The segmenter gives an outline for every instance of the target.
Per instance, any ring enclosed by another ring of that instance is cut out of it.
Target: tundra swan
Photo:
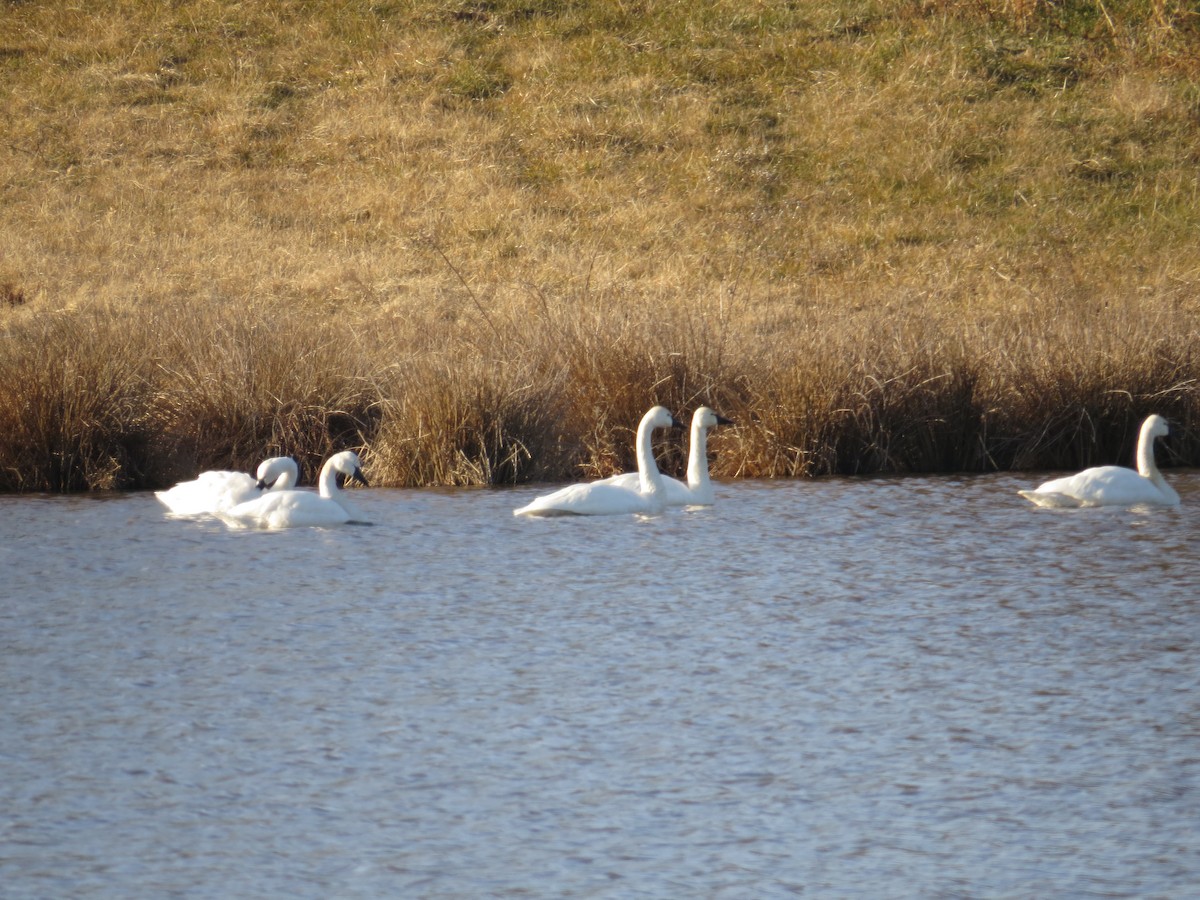
[[[331,526],[357,520],[355,511],[337,484],[337,477],[339,473],[366,486],[367,482],[361,472],[361,461],[353,451],[343,451],[332,456],[323,465],[318,481],[319,489],[317,493],[299,490],[273,491],[217,514],[233,528],[259,528],[276,529],[301,526]]]
[[[683,428],[682,424],[663,406],[655,406],[644,415],[637,429],[636,452],[638,467],[638,483],[632,487],[593,482],[571,485],[537,498],[527,505],[514,511],[514,515],[542,516],[643,514],[652,515],[661,513],[667,506],[666,490],[653,455],[651,439],[653,431],[658,428]]]
[[[663,481],[667,490],[667,506],[710,505],[714,504],[714,493],[708,470],[707,447],[707,430],[718,425],[733,425],[732,421],[718,414],[708,407],[700,407],[693,414],[690,432],[690,444],[686,483],[671,477],[664,476]],[[625,473],[600,480],[599,484],[611,484],[636,490],[639,483],[639,473]]]
[[[1167,484],[1156,465],[1154,454],[1154,440],[1168,435],[1168,423],[1161,415],[1148,416],[1141,426],[1136,454],[1137,471],[1125,467],[1112,465],[1090,468],[1076,474],[1047,481],[1035,489],[1018,491],[1022,496],[1040,506],[1061,508],[1107,506],[1130,506],[1142,504],[1172,506],[1181,503],[1178,494]]]
[[[262,489],[284,490],[295,486],[298,476],[298,466],[292,457],[272,457],[259,464],[255,478],[243,472],[218,470],[204,471],[193,481],[182,482],[169,489],[155,492],[155,496],[168,510],[170,514],[178,516],[193,516],[217,513],[257,497]]]

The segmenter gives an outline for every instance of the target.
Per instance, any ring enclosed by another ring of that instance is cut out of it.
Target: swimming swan
[[[260,463],[254,478],[243,472],[216,470],[202,472],[194,480],[180,483],[169,489],[154,492],[156,497],[174,516],[193,516],[217,513],[259,496],[259,492],[264,489],[282,490],[294,487],[298,477],[298,466],[292,457],[273,457]]]
[[[663,481],[667,490],[667,506],[710,505],[714,504],[714,493],[708,470],[707,447],[707,429],[720,425],[733,425],[732,421],[715,413],[710,407],[700,407],[693,414],[690,435],[689,458],[686,483],[671,477],[664,476]],[[625,473],[600,480],[600,484],[612,484],[636,490],[639,483],[639,473]]]
[[[525,516],[605,515],[638,514],[654,515],[663,512],[667,505],[666,490],[653,455],[651,440],[653,429],[666,427],[683,428],[682,424],[663,406],[655,406],[643,416],[637,430],[636,451],[638,466],[638,483],[632,487],[594,482],[571,485],[535,499],[527,505],[514,511],[514,515]]]
[[[325,462],[320,473],[318,493],[299,490],[274,491],[219,513],[220,518],[233,528],[259,528],[276,529],[304,526],[332,526],[358,520],[357,514],[337,484],[338,473],[367,486],[367,482],[361,472],[361,461],[353,451],[343,451],[332,456]]]
[[[1048,481],[1031,491],[1018,491],[1021,495],[1039,506],[1063,508],[1105,506],[1129,506],[1142,504],[1174,506],[1180,503],[1179,495],[1167,484],[1156,465],[1154,455],[1154,439],[1168,435],[1168,424],[1161,415],[1151,415],[1142,423],[1136,452],[1137,472],[1125,467],[1112,465],[1090,468],[1076,474]]]

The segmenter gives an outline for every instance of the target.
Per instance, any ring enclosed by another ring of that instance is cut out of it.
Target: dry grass
[[[1197,229],[1200,224],[1200,23],[1187,4],[1162,1],[823,0],[813,4],[543,2],[539,0],[143,4],[106,0],[92,4],[8,3],[0,20],[0,73],[9,113],[0,161],[0,489],[152,486],[212,465],[246,467],[271,451],[296,453],[309,473],[332,448],[363,447],[378,484],[485,483],[597,475],[632,465],[631,429],[654,401],[684,413],[705,401],[742,422],[713,436],[714,470],[730,476],[1061,466],[1128,458],[1136,418],[1153,409],[1176,419],[1175,462],[1196,463]],[[664,463],[681,469],[681,449],[666,443]]]

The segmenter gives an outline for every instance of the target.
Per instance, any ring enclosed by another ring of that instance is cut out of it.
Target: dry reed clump
[[[840,330],[800,332],[766,358],[747,360],[741,381],[750,388],[744,393],[741,410],[733,413],[740,425],[718,434],[712,445],[719,455],[717,474],[786,477],[887,472],[957,471],[981,468],[980,413],[975,388],[979,373],[957,334],[929,325],[901,325],[890,328],[868,322],[846,322]]]
[[[438,350],[424,349],[393,369],[386,381],[383,420],[372,450],[373,463],[392,484],[488,484],[601,476],[635,467],[633,434],[647,408],[660,402],[680,414],[699,403],[715,381],[710,369],[698,370],[686,359],[686,345],[666,323],[652,319],[643,306],[626,298],[585,290],[552,301],[540,292],[527,292],[503,306],[472,298],[478,318],[459,325]],[[656,434],[664,468],[681,470],[686,464],[676,440]]]
[[[729,364],[729,324],[719,305],[714,315],[705,315],[698,306],[679,304],[656,292],[630,292],[586,285],[554,299],[538,294],[536,304],[519,317],[523,327],[510,341],[517,354],[538,361],[539,370],[554,379],[561,412],[556,423],[565,467],[559,466],[560,477],[601,477],[636,468],[635,435],[642,416],[653,405],[663,404],[686,425],[694,409],[704,404],[719,409],[737,404],[733,388],[739,375]],[[678,433],[660,432],[652,435],[660,468],[669,474],[682,475],[686,468],[686,447]]]
[[[130,316],[118,312],[101,310],[26,319],[0,334],[0,490],[35,491],[109,490],[137,486],[156,477],[148,451],[155,440],[148,387],[149,368]]]
[[[386,398],[382,403],[379,427],[369,447],[372,478],[383,483],[400,486],[501,484],[560,477],[560,405],[553,385],[530,379],[528,366],[499,359],[485,359],[465,353],[436,353],[413,358],[381,377],[380,386]]]
[[[28,316],[0,331],[0,373],[10,392],[0,402],[0,490],[68,490],[158,487],[208,468],[251,470],[264,456],[286,454],[297,457],[304,477],[313,478],[323,459],[337,450],[364,446],[378,419],[379,401],[360,340],[349,329],[326,331],[323,319],[278,307],[232,315],[218,306],[205,309],[176,307],[134,315],[132,311],[95,308],[65,312],[49,318]]]
[[[986,337],[990,355],[979,390],[986,402],[986,438],[991,466],[1006,469],[1080,468],[1104,462],[1131,463],[1139,422],[1150,413],[1164,414],[1172,424],[1172,436],[1166,445],[1168,458],[1180,461],[1196,459],[1197,436],[1194,426],[1200,406],[1196,364],[1200,338],[1191,315],[1165,304],[1151,305],[1129,298],[1102,306],[1085,300],[1017,313],[1009,322],[996,326]]]
[[[148,315],[142,337],[155,364],[153,411],[161,451],[171,459],[168,479],[178,479],[207,468],[253,469],[263,457],[289,454],[299,461],[302,479],[313,480],[324,459],[342,449],[363,448],[378,424],[381,400],[366,339],[333,318],[275,303],[232,313],[225,304],[212,303],[196,307],[174,306]]]
[[[576,296],[573,303],[529,300],[455,320],[412,342],[406,330],[330,328],[324,317],[271,304],[230,315],[222,305],[166,308],[143,315],[98,308],[10,322],[0,341],[0,382],[13,387],[0,401],[0,470],[5,490],[78,490],[161,486],[211,467],[250,470],[264,455],[296,455],[308,480],[328,454],[350,446],[364,451],[373,482],[381,485],[486,484],[589,478],[634,469],[633,434],[644,410],[660,402],[685,420],[699,404],[713,406],[738,423],[711,436],[712,469],[720,477],[764,477],[1065,467],[1129,460],[1139,420],[1151,411],[1165,414],[1177,427],[1168,452],[1177,462],[1197,459],[1197,333],[1177,337],[1191,319],[1185,310],[1146,315],[1135,301],[1103,312],[1082,301],[1046,310],[1031,302],[1002,320],[965,322],[950,316],[884,324],[867,310],[831,326],[821,316],[770,339],[753,327],[603,290]],[[681,433],[658,433],[655,451],[665,472],[682,475],[688,449]]]
[[[1074,468],[1106,462],[1129,463],[1140,420],[1153,411],[1167,416],[1174,425],[1166,454],[1177,464],[1196,459],[1197,441],[1194,425],[1200,401],[1195,364],[1200,341],[1190,313],[1162,304],[1151,314],[1136,299],[1101,310],[1083,300],[1046,307],[1032,300],[1010,306],[1008,317],[959,318],[946,314],[918,319],[898,318],[890,327],[871,314],[844,317],[838,328],[822,322],[792,330],[765,355],[735,359],[729,370],[744,390],[730,393],[726,412],[739,420],[739,428],[718,430],[713,442],[713,471],[719,475],[760,477],[1043,468]]]

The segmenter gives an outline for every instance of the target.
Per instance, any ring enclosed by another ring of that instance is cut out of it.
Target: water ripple
[[[717,506],[647,519],[519,520],[510,514],[533,490],[361,491],[373,528],[231,533],[218,523],[166,521],[150,495],[91,498],[0,498],[0,558],[7,574],[0,612],[0,876],[7,897],[747,896],[1184,897],[1200,882],[1200,665],[1197,661],[1200,568],[1191,549],[1200,530],[1200,477],[1175,473],[1185,505],[1171,510],[1032,510],[1014,492],[1029,480],[1006,475],[721,484]]]

